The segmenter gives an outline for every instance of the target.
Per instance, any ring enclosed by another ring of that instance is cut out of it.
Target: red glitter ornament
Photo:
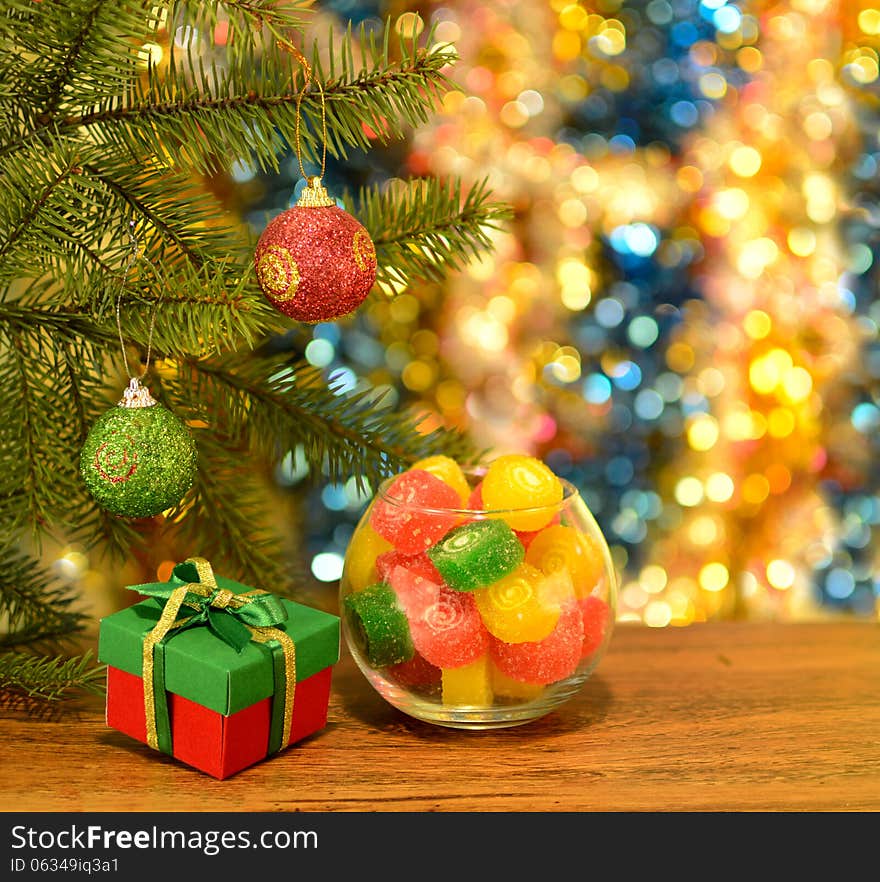
[[[266,297],[279,311],[301,322],[312,323],[331,320],[352,312],[363,302],[375,281],[377,265],[375,247],[367,230],[353,217],[335,204],[317,177],[311,177],[295,206],[281,213],[270,222],[260,237],[255,253],[255,267],[259,285]]]

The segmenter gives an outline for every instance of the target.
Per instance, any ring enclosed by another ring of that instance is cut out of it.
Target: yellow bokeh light
[[[869,8],[861,11],[858,16],[858,25],[861,31],[868,35],[875,36],[880,35],[880,9],[874,8]]]
[[[786,371],[782,378],[782,386],[785,393],[789,400],[796,403],[806,400],[810,395],[812,391],[812,378],[808,371],[802,367],[796,366]]]
[[[410,362],[404,367],[401,377],[404,385],[409,389],[417,392],[426,390],[432,386],[436,378],[436,366],[432,363],[428,363],[424,361],[415,360]]]
[[[695,359],[694,351],[688,344],[677,342],[670,345],[666,354],[666,361],[671,370],[683,374],[689,371],[693,366]]]
[[[142,45],[138,52],[138,58],[139,64],[143,67],[158,65],[161,61],[164,54],[162,46],[156,43],[148,42]]]
[[[590,193],[596,190],[599,185],[599,176],[595,169],[590,166],[583,165],[577,168],[572,172],[571,179],[572,184],[579,193]]]
[[[736,54],[736,60],[741,69],[749,73],[755,73],[759,71],[763,65],[763,58],[760,51],[754,47],[747,46],[740,49]]]
[[[616,56],[622,53],[626,48],[626,42],[625,33],[621,30],[612,28],[608,28],[596,36],[595,41],[597,48],[604,54],[608,56]]]
[[[398,17],[395,26],[397,33],[404,37],[412,38],[421,34],[425,26],[424,21],[418,13],[414,12],[405,12]]]
[[[735,488],[734,482],[728,474],[721,472],[716,472],[709,476],[706,482],[705,487],[706,496],[712,501],[719,503],[728,501],[733,495]]]
[[[880,69],[878,69],[878,62],[876,58],[869,56],[862,56],[846,66],[851,75],[858,83],[865,84],[871,83],[877,80]]]
[[[698,505],[702,502],[704,494],[704,490],[702,482],[697,478],[692,476],[688,476],[679,480],[675,488],[674,494],[677,502],[681,505],[687,507],[693,507]]]
[[[745,501],[752,504],[760,504],[764,502],[769,495],[770,489],[769,482],[763,474],[750,474],[743,482],[742,487],[742,496]]]
[[[564,30],[560,30],[555,33],[552,43],[552,48],[554,56],[561,61],[571,61],[577,58],[581,52],[581,39],[578,33]]]
[[[569,228],[576,228],[581,226],[587,221],[587,208],[580,199],[572,198],[566,200],[561,203],[558,209],[558,216],[563,225]]]
[[[704,96],[713,100],[722,98],[726,94],[727,88],[727,81],[723,75],[717,72],[709,72],[700,76],[699,83],[699,87]]]
[[[787,238],[787,244],[792,253],[800,257],[806,257],[812,254],[815,250],[817,242],[816,235],[811,229],[802,227],[795,227],[789,231]]]
[[[706,451],[711,449],[717,441],[719,436],[719,429],[717,420],[709,414],[701,414],[693,419],[687,430],[688,443],[696,451]]]
[[[529,119],[529,113],[527,107],[521,102],[516,100],[505,103],[501,109],[499,115],[501,122],[512,128],[517,128],[523,126]]]
[[[715,518],[710,515],[702,515],[695,518],[688,528],[688,535],[691,541],[694,545],[703,547],[711,545],[717,541],[719,537],[719,525]]]
[[[723,590],[727,585],[729,581],[729,572],[726,566],[719,562],[712,562],[703,566],[700,571],[698,579],[701,588],[705,590],[715,592]]]
[[[793,565],[787,561],[780,559],[774,559],[768,563],[766,570],[766,574],[769,584],[775,588],[783,590],[790,588],[794,583],[796,574]]]
[[[745,191],[739,188],[730,188],[717,192],[713,200],[716,209],[726,220],[735,220],[744,216],[748,211],[750,202],[748,196]]]
[[[808,115],[803,123],[804,131],[811,140],[819,141],[830,137],[833,131],[833,125],[830,117],[825,112],[817,111]]]
[[[789,436],[794,430],[796,425],[796,421],[795,416],[789,408],[781,407],[772,409],[767,418],[768,432],[773,438],[781,438]]]
[[[680,189],[690,193],[694,193],[700,190],[703,184],[703,176],[701,171],[697,167],[690,165],[680,167],[676,173],[676,181]]]
[[[578,4],[569,4],[563,8],[559,15],[559,22],[562,27],[570,31],[576,31],[584,29],[587,25],[588,21],[588,11]]]
[[[645,624],[651,627],[666,627],[670,623],[672,616],[672,612],[669,604],[661,600],[656,600],[649,603],[645,609],[644,616],[644,620]]]
[[[752,177],[760,170],[762,163],[762,157],[759,151],[752,147],[748,146],[739,146],[732,152],[728,162],[731,169],[738,177]]]
[[[652,594],[658,594],[666,587],[668,578],[665,570],[660,565],[652,564],[644,567],[641,571],[639,577],[639,581],[645,591]]]
[[[771,318],[765,311],[756,309],[749,312],[744,318],[743,325],[747,335],[752,339],[757,340],[762,339],[768,336],[772,328],[772,322]]]
[[[779,251],[775,242],[767,237],[761,237],[745,243],[737,259],[737,267],[744,276],[751,279],[757,279],[764,271],[770,265],[777,259]]]

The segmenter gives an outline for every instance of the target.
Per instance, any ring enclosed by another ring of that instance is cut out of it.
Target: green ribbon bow
[[[172,637],[192,627],[208,627],[212,633],[239,653],[252,641],[269,644],[272,654],[275,691],[267,753],[273,753],[288,744],[296,681],[295,649],[292,639],[276,626],[287,620],[289,614],[279,598],[260,588],[238,594],[218,586],[209,562],[202,558],[191,558],[175,566],[168,582],[127,586],[130,590],[164,601],[164,607],[158,622],[145,637],[143,647],[143,680],[148,745],[172,755],[172,739],[165,684],[165,643]],[[193,614],[180,616],[184,607]]]

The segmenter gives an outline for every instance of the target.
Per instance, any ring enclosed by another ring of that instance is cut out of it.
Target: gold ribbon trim
[[[183,584],[172,592],[156,625],[145,637],[143,645],[143,677],[147,743],[153,749],[159,749],[155,710],[155,695],[153,677],[155,647],[171,632],[187,624],[193,617],[178,618],[181,608],[185,606],[200,610],[202,605],[186,601],[187,593],[210,599],[210,606],[219,609],[240,609],[254,597],[271,593],[262,589],[254,589],[239,595],[218,586],[211,565],[206,559],[194,557],[186,561],[195,565],[200,582]],[[277,641],[282,648],[285,664],[284,725],[280,750],[289,744],[296,689],[296,653],[294,640],[282,630],[272,627],[255,627],[245,624],[254,642],[265,643]]]

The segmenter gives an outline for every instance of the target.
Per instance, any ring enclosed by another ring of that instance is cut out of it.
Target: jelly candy
[[[607,603],[598,596],[592,595],[578,600],[578,605],[581,611],[584,631],[584,638],[582,650],[582,657],[589,657],[598,649],[604,639],[606,630],[609,623],[610,609]]]
[[[500,516],[515,530],[534,531],[546,527],[557,513],[564,494],[563,486],[559,479],[544,463],[533,457],[522,455],[503,455],[492,461],[488,468],[482,483],[481,494],[485,509],[500,512]],[[510,511],[513,509],[523,509],[523,511]]]
[[[354,533],[349,544],[346,552],[343,578],[347,580],[351,587],[352,591],[358,592],[377,581],[381,578],[376,569],[377,558],[392,548],[391,544],[372,529],[367,523],[363,523]]]
[[[445,455],[438,455],[425,458],[418,461],[413,465],[412,469],[420,469],[429,472],[457,491],[462,506],[466,505],[471,491],[470,487],[463,471],[455,460]]]
[[[437,601],[443,580],[432,563],[424,553],[413,556],[407,556],[392,550],[380,556],[376,561],[376,568],[380,578],[392,588],[397,596],[399,604],[409,619],[417,617],[423,610]]]
[[[481,490],[482,490],[482,482],[479,482],[474,488],[468,497],[467,508],[472,511],[482,511],[484,507]]]
[[[514,643],[541,640],[552,632],[558,621],[562,602],[570,598],[570,586],[560,574],[548,577],[527,563],[523,563],[513,572],[491,585],[473,592],[474,599],[487,629],[491,635],[506,642]]]
[[[556,626],[550,634],[542,640],[534,642],[509,643],[490,637],[491,654],[493,661],[500,671],[510,678],[531,684],[550,684],[562,679],[573,673],[581,658],[584,636],[583,621],[580,608],[575,602],[569,602],[563,607]]]
[[[370,517],[370,524],[376,532],[392,543],[399,551],[409,554],[414,554],[425,550],[432,545],[460,520],[461,516],[454,512],[462,503],[457,491],[429,472],[418,469],[412,469],[397,476],[384,494],[375,498]]]
[[[494,583],[517,567],[524,559],[524,549],[509,526],[502,520],[478,520],[462,524],[454,528],[426,553],[449,587],[462,591],[470,591]]]
[[[536,698],[543,692],[544,688],[543,684],[524,683],[509,677],[500,670],[495,663],[490,662],[490,681],[494,695],[521,700],[532,700]]]
[[[439,685],[441,681],[441,669],[431,664],[418,653],[414,653],[413,657],[407,661],[390,666],[387,670],[388,676],[400,685],[415,688]]]
[[[412,658],[414,650],[408,622],[405,614],[398,604],[396,594],[386,583],[375,583],[358,592],[346,596],[344,600],[346,619],[355,641],[362,649],[371,665],[378,667],[400,663]]]
[[[446,705],[491,705],[493,700],[490,678],[490,661],[487,653],[474,661],[462,666],[442,670],[442,702]]]
[[[571,576],[575,593],[579,598],[588,596],[602,574],[604,563],[600,552],[593,540],[573,527],[560,525],[551,525],[538,533],[529,545],[525,560],[547,574],[565,569]]]
[[[489,638],[471,594],[454,591],[446,586],[441,586],[438,600],[409,621],[414,647],[426,660],[440,668],[458,667],[472,662],[486,652]]]

